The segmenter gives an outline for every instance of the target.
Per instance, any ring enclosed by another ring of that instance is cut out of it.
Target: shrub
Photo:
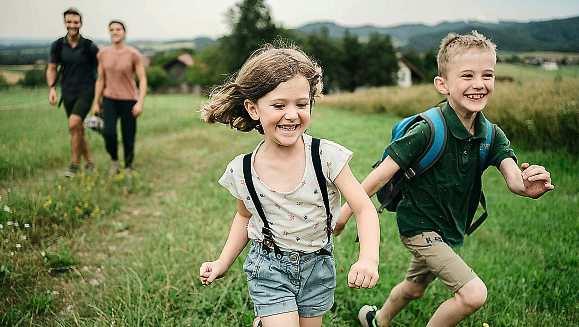
[[[33,69],[26,72],[24,77],[20,82],[22,86],[27,87],[41,87],[46,85],[45,73],[44,70],[40,69]]]
[[[150,66],[147,70],[147,79],[148,85],[152,91],[156,91],[168,85],[169,79],[167,74],[163,68],[159,66]]]

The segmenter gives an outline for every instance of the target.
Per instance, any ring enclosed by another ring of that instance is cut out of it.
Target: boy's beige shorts
[[[406,279],[412,282],[427,285],[436,278],[439,278],[449,289],[455,293],[468,282],[477,277],[475,273],[449,245],[445,243],[440,235],[435,232],[424,232],[411,237],[400,236],[403,243],[413,256],[406,274]]]

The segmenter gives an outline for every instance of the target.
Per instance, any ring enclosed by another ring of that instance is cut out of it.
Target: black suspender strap
[[[252,152],[243,156],[243,172],[245,183],[247,187],[252,201],[263,223],[263,227],[262,232],[264,236],[264,240],[272,244],[274,248],[275,253],[281,255],[281,251],[273,239],[273,234],[265,215],[253,183],[251,169],[251,162]],[[322,167],[319,150],[320,146],[320,139],[312,138],[311,155],[314,168],[322,196],[326,212],[326,231],[328,240],[328,244],[331,240],[331,228],[332,216],[329,203],[329,200],[325,176],[324,178]]]
[[[248,153],[243,158],[243,169],[244,179],[254,205],[263,223],[263,227],[262,232],[264,236],[264,241],[269,242],[273,245],[276,255],[281,255],[281,251],[273,239],[273,235],[260,202],[255,189],[252,178],[251,167],[251,161],[252,153]]]
[[[331,226],[332,216],[330,208],[328,194],[325,177],[323,173],[321,161],[319,147],[320,149],[320,139],[316,138],[312,138],[311,151],[312,159],[315,172],[318,183],[322,196],[326,212],[326,228],[328,243],[330,243],[331,239]]]

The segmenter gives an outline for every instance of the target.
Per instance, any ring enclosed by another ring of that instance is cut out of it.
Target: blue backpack
[[[422,113],[407,117],[395,124],[392,130],[392,135],[391,142],[403,137],[410,128],[418,122],[423,120],[428,123],[430,130],[430,135],[427,148],[411,166],[406,171],[400,170],[394,175],[387,184],[382,187],[377,193],[377,198],[381,205],[378,211],[381,213],[385,207],[390,212],[395,212],[402,195],[400,189],[403,182],[417,177],[421,175],[429,169],[439,160],[445,149],[447,137],[447,127],[440,107],[433,107]],[[485,137],[481,142],[479,151],[480,173],[481,175],[489,165],[488,158],[488,153],[491,148],[495,133],[495,125],[486,119],[483,114],[482,118],[485,126]],[[467,223],[467,228],[466,233],[469,235],[484,222],[488,215],[486,208],[486,202],[483,191],[481,191],[480,203],[484,211],[478,219],[473,223],[471,217]],[[388,155],[386,149],[382,155],[382,159],[375,163],[373,167],[377,167]]]

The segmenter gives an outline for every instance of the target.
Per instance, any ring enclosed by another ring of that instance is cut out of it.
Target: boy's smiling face
[[[486,106],[490,97],[494,90],[496,58],[489,50],[473,48],[460,51],[452,57],[449,63],[444,77],[438,76],[434,79],[435,86],[439,92],[447,97],[449,103],[453,109],[464,116],[469,116],[483,110]]]

